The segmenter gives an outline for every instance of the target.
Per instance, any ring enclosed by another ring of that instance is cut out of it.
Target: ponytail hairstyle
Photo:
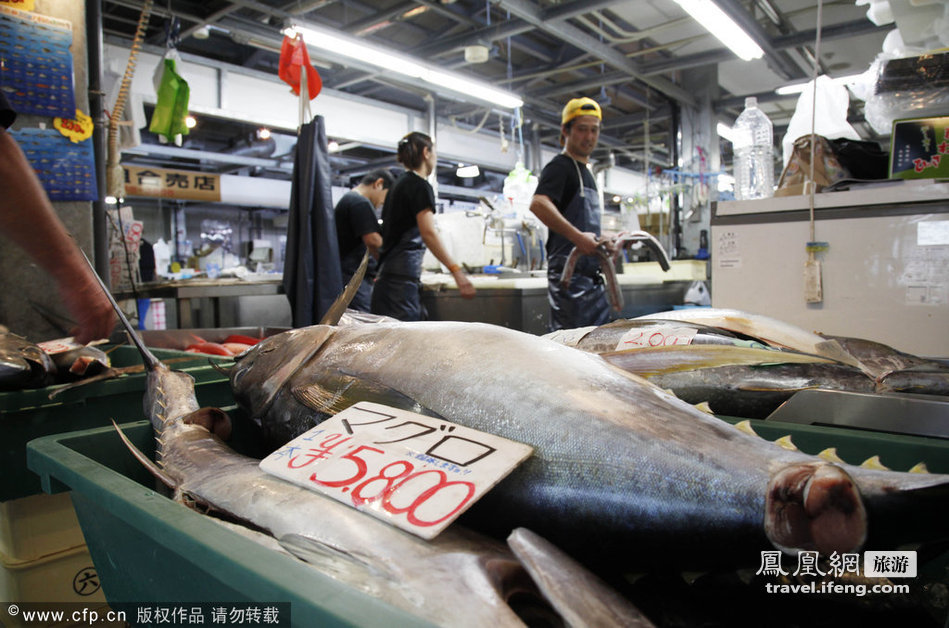
[[[419,132],[411,132],[402,138],[399,142],[397,148],[397,161],[409,170],[416,170],[422,165],[424,154],[424,150],[427,146],[432,151],[433,143],[429,135]]]

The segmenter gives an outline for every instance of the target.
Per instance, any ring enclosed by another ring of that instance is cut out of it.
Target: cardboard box
[[[31,561],[69,549],[86,545],[68,492],[54,495],[36,494],[0,503],[0,554],[13,561]]]
[[[105,606],[106,602],[91,556],[86,546],[81,546],[32,561],[19,561],[0,554],[0,594],[4,600],[20,603],[82,604],[97,607]]]
[[[949,178],[949,116],[894,120],[892,129],[889,174],[890,178],[915,179]]]

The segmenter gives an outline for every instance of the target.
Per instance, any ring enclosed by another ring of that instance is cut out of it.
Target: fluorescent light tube
[[[322,29],[318,29],[310,26],[296,25],[283,29],[282,34],[293,37],[300,32],[306,44],[398,74],[423,81],[466,97],[466,101],[474,98],[492,103],[502,107],[513,109],[523,105],[523,100],[509,92],[497,89],[483,82],[417,62],[406,56]]]
[[[740,58],[746,61],[763,57],[764,52],[747,33],[711,0],[675,0],[689,15],[736,54]]]

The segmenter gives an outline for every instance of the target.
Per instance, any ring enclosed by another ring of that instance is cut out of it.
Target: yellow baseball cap
[[[585,115],[591,115],[602,121],[602,114],[601,109],[597,102],[590,98],[584,97],[569,100],[565,106],[562,113],[562,125],[566,124],[577,117]]]

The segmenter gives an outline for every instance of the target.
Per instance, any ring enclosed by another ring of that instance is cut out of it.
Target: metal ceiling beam
[[[836,39],[846,38],[875,33],[886,34],[892,30],[892,25],[886,25],[878,26],[866,19],[821,27],[821,41],[828,41]],[[801,31],[797,33],[774,38],[771,43],[777,48],[784,49],[814,42],[816,38],[816,28],[806,31]]]
[[[598,89],[602,86],[607,86],[629,81],[629,75],[623,72],[615,71],[604,74],[593,76],[584,80],[547,86],[543,88],[530,91],[527,95],[537,98],[554,98],[567,93],[579,93],[593,89]]]
[[[292,161],[285,161],[244,156],[232,154],[194,150],[165,145],[149,144],[142,144],[136,147],[123,149],[121,153],[126,154],[145,156],[158,156],[179,159],[188,159],[221,163],[243,166],[261,167],[282,170],[292,170]]]
[[[647,117],[650,123],[662,121],[669,119],[672,115],[671,109],[667,104],[653,111],[645,112],[639,112],[634,114],[630,114],[609,119],[606,125],[610,132],[615,133],[618,128],[629,126],[633,126],[646,123]]]
[[[417,53],[424,56],[436,56],[458,50],[467,46],[483,42],[492,42],[529,32],[534,29],[531,25],[519,20],[510,20],[504,23],[481,27],[470,32],[438,40],[416,48]]]
[[[541,13],[544,20],[565,20],[580,15],[607,8],[629,0],[576,0],[546,9]]]
[[[694,107],[696,102],[692,94],[679,86],[665,79],[645,75],[638,64],[627,58],[624,54],[588,35],[579,29],[565,22],[545,21],[543,12],[533,5],[523,0],[499,0],[499,6],[511,12],[511,14],[529,23],[539,30],[555,36],[580,49],[586,51],[610,65],[629,74],[636,79],[676,100]]]

